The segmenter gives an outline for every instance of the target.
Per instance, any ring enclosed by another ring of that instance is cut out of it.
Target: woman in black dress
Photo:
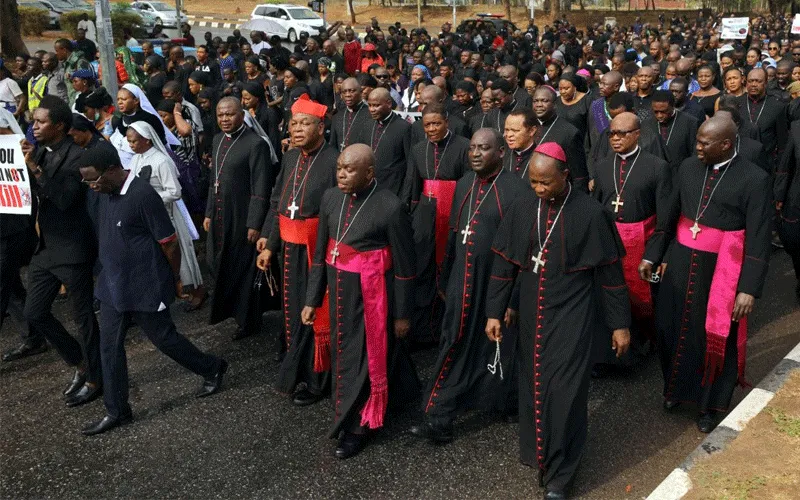
[[[591,99],[587,98],[586,93],[578,90],[583,86],[579,76],[572,73],[563,74],[558,82],[558,89],[560,93],[560,97],[556,100],[556,108],[558,116],[566,120],[574,126],[581,132],[581,136],[584,137],[588,129],[588,117],[591,104]]]
[[[704,65],[699,68],[697,72],[697,79],[700,89],[691,94],[690,98],[702,106],[707,117],[713,116],[716,102],[721,95],[721,91],[714,85],[716,77],[716,73],[713,67],[709,65]]]

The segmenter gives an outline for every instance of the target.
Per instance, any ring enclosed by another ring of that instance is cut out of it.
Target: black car
[[[488,29],[489,25],[493,25],[497,33],[505,32],[506,33],[512,33],[518,29],[514,23],[506,19],[504,19],[496,15],[479,15],[477,17],[463,20],[456,29],[456,33],[461,34],[470,31],[474,28],[479,32],[482,29]]]

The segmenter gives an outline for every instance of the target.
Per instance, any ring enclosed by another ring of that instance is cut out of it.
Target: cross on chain
[[[535,265],[533,269],[534,274],[535,273],[539,273],[538,272],[540,266],[543,268],[545,264],[545,260],[542,258],[543,252],[541,249],[536,256],[532,257],[532,261]]]
[[[466,244],[469,236],[474,233],[474,232],[470,230],[470,222],[466,222],[464,229],[459,232],[463,235],[462,242],[462,244]]]
[[[330,252],[331,256],[331,263],[334,264],[336,259],[339,254],[338,247],[335,246]]]
[[[701,233],[701,228],[699,226],[697,221],[695,221],[693,226],[691,226],[689,230],[692,232],[692,239],[695,240],[697,239],[697,235],[700,231]]]
[[[298,209],[299,211],[299,207],[293,199],[292,202],[287,208],[291,213],[290,214],[290,219],[295,219],[295,214]]]
[[[620,195],[617,195],[615,200],[610,203],[615,206],[614,210],[615,214],[619,212],[620,207],[624,205],[624,202],[621,201],[621,199]]]

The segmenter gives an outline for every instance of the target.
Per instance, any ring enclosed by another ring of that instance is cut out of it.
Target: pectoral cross
[[[218,179],[216,180],[215,181],[214,186],[215,194],[218,193],[218,189],[220,184]]]
[[[462,240],[462,244],[466,244],[469,237],[474,232],[470,230],[470,224],[471,223],[467,222],[463,230],[459,231],[463,236]]]
[[[334,248],[330,251],[331,257],[331,263],[334,264],[337,257],[339,255],[338,246],[334,246]]]
[[[295,219],[295,214],[298,209],[299,211],[299,207],[296,203],[294,199],[293,199],[291,204],[286,208],[291,212],[290,215],[290,219]]]
[[[428,196],[430,202],[431,200],[434,195],[434,193],[432,189],[430,191],[429,189]]]
[[[697,239],[697,235],[700,231],[701,233],[701,228],[699,226],[697,221],[695,221],[693,226],[691,226],[689,230],[692,232],[692,239],[695,240]]]
[[[545,260],[541,258],[544,251],[540,250],[537,255],[532,258],[532,261],[535,265],[533,269],[533,273],[538,273],[540,265],[543,268],[545,264]]]
[[[615,206],[614,210],[615,214],[619,212],[620,207],[624,205],[624,202],[621,201],[621,199],[620,195],[617,195],[615,200],[610,203]]]

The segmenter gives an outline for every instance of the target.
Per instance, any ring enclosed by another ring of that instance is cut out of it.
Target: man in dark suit
[[[72,121],[72,114],[67,104],[56,96],[45,96],[33,115],[33,132],[38,144],[36,148],[26,141],[23,145],[25,160],[31,176],[31,186],[38,199],[38,210],[35,219],[39,240],[28,270],[28,293],[24,313],[25,319],[51,343],[67,364],[76,368],[72,381],[64,392],[67,405],[71,407],[90,402],[102,394],[102,381],[100,365],[98,326],[93,307],[93,267],[96,257],[96,237],[86,207],[86,191],[77,168],[77,162],[83,151],[68,134]],[[80,332],[79,340],[74,339],[50,311],[62,283],[67,286],[73,309],[73,317]]]

